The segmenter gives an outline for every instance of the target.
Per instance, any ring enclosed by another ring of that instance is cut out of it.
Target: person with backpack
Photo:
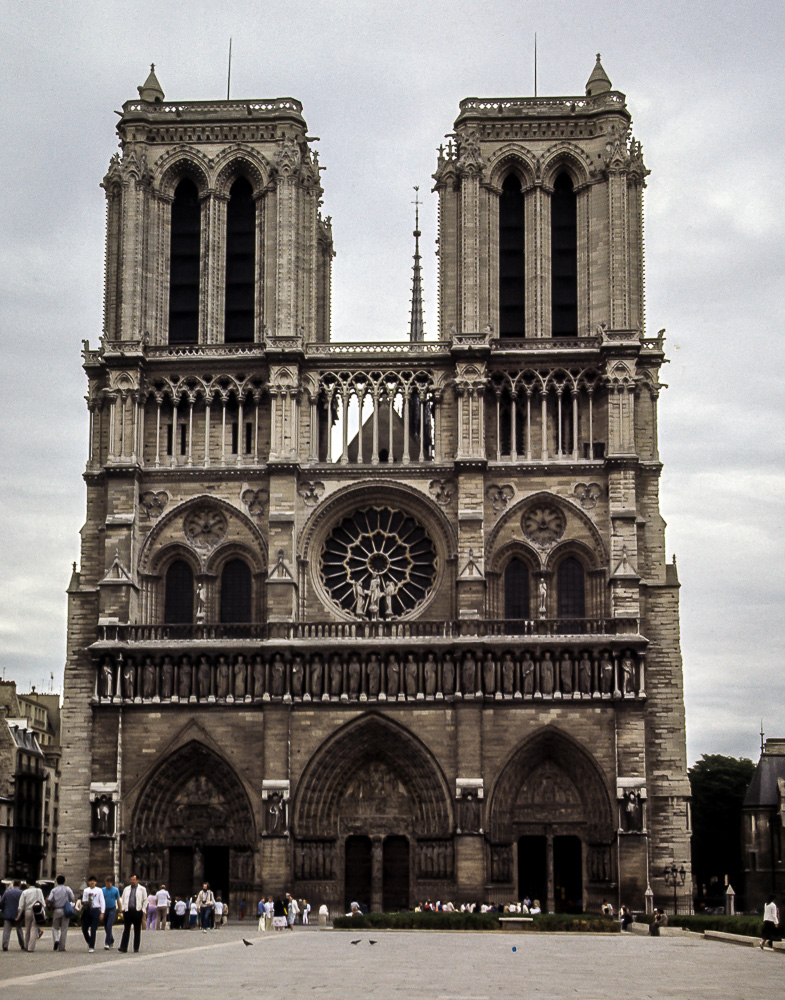
[[[37,941],[44,933],[40,925],[44,923],[46,918],[45,902],[42,890],[33,883],[22,892],[19,901],[19,909],[16,921],[24,921],[24,948],[28,951],[34,951]]]
[[[88,880],[88,886],[84,889],[81,902],[82,922],[82,932],[88,947],[88,952],[94,953],[98,925],[103,919],[106,905],[103,890],[97,887],[95,876],[91,875]]]
[[[50,892],[47,902],[53,909],[52,935],[53,939],[53,950],[62,952],[66,952],[66,942],[70,919],[74,912],[74,903],[75,899],[73,891],[65,883],[65,876],[61,874],[56,877],[56,884]]]
[[[196,905],[200,915],[200,920],[202,932],[206,933],[210,925],[210,921],[215,905],[215,898],[213,893],[210,889],[209,883],[205,882],[196,899]]]

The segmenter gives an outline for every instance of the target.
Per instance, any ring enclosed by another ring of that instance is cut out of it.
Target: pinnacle
[[[139,96],[142,101],[153,103],[163,103],[165,95],[157,78],[155,72],[155,64],[151,62],[150,72],[144,84],[138,87]]]
[[[597,53],[596,63],[586,85],[586,95],[590,97],[612,90],[612,85],[601,63],[601,54]]]

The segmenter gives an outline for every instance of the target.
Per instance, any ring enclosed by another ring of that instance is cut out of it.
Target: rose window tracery
[[[524,512],[521,523],[524,536],[538,545],[543,546],[549,545],[561,538],[566,528],[566,518],[560,509],[551,503],[540,503],[530,507]]]
[[[361,509],[346,517],[333,528],[324,546],[320,568],[322,580],[331,598],[344,610],[366,620],[388,620],[398,618],[416,609],[430,593],[436,576],[436,551],[433,543],[423,527],[410,514],[385,506],[374,506]]]
[[[208,507],[199,507],[188,514],[185,519],[183,527],[185,536],[196,549],[212,549],[221,542],[227,533],[228,527],[226,518],[222,512]]]

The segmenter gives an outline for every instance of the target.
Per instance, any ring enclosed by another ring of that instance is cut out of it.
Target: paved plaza
[[[69,934],[69,952],[54,954],[49,930],[34,954],[18,952],[14,938],[8,953],[0,953],[0,998],[78,1000],[104,993],[127,1000],[172,993],[195,1000],[273,997],[324,998],[328,1000],[391,998],[398,1000],[487,1000],[536,996],[553,1000],[619,1000],[688,998],[692,1000],[753,1000],[783,996],[785,954],[761,953],[758,949],[707,941],[694,935],[653,939],[646,936],[448,932],[340,931],[298,928],[293,932],[258,934],[253,923],[236,923],[204,936],[198,932],[144,932],[140,954],[120,955],[102,950],[102,933],[96,954],[88,954],[80,933]],[[243,946],[243,937],[253,941],[253,947]]]

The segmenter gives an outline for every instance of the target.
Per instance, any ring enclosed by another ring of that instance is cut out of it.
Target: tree
[[[756,766],[752,760],[705,753],[698,762],[688,770],[692,796],[692,867],[697,896],[716,905],[722,901],[726,875],[733,887],[739,891],[742,874],[741,838],[742,834],[742,803]]]

